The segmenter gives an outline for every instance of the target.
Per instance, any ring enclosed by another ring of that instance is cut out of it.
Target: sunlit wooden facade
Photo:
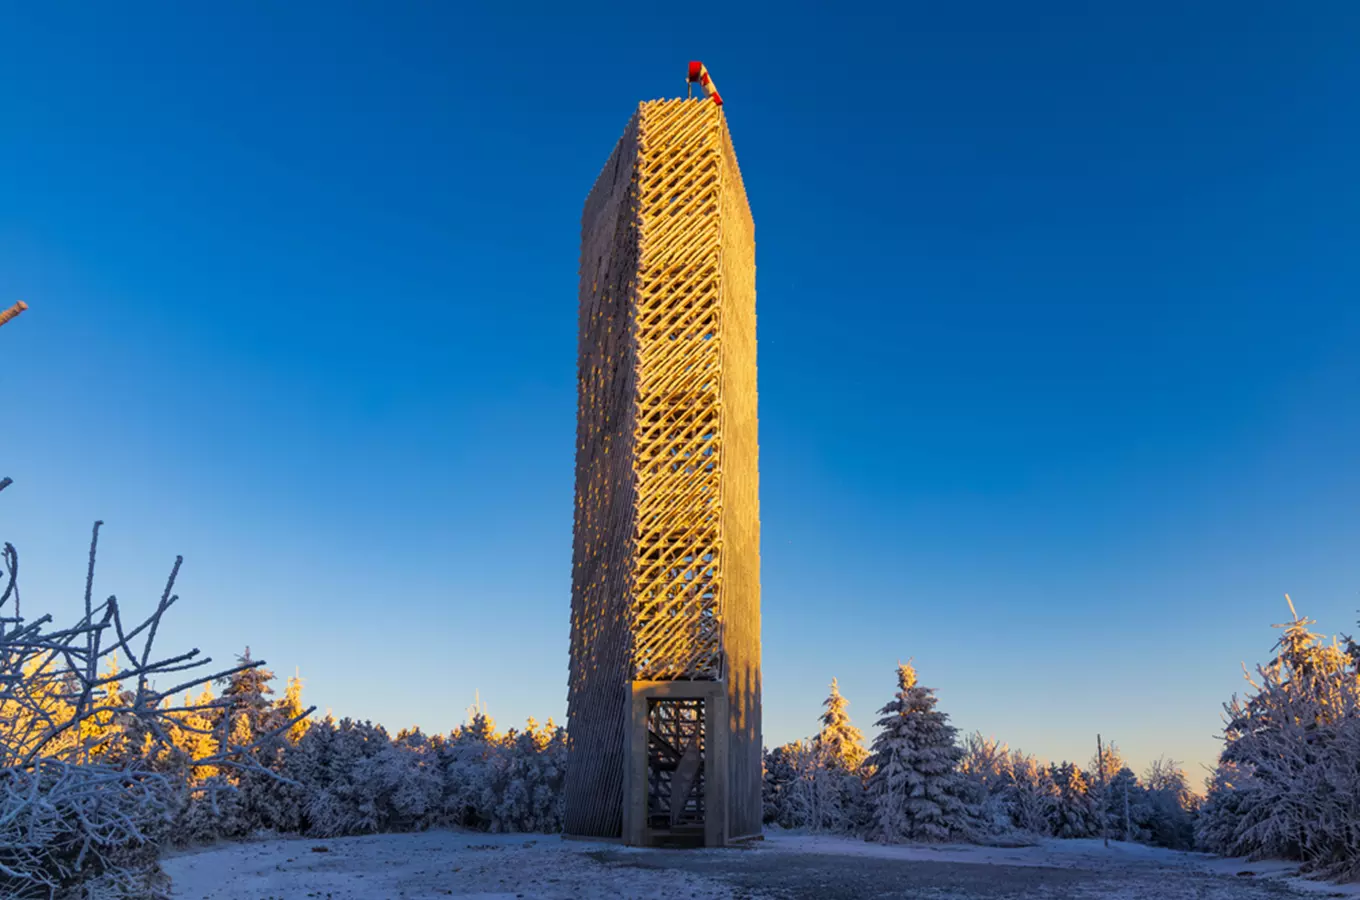
[[[760,635],[754,236],[752,220],[723,109],[705,99],[644,102],[634,115],[586,201],[582,225],[578,376],[579,392],[568,725],[571,739],[566,828],[569,833],[652,844],[685,832],[711,846],[758,834],[761,822]]]

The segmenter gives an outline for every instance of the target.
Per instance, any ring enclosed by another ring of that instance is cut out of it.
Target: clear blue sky
[[[832,4],[759,6],[355,4],[4,4],[0,37],[0,306],[24,298],[33,309],[0,332],[5,434],[0,469],[18,480],[0,503],[0,535],[21,546],[29,610],[76,611],[90,521],[107,519],[100,590],[147,610],[176,552],[185,554],[180,607],[163,641],[228,658],[248,643],[282,675],[300,667],[310,700],[339,714],[442,731],[458,723],[477,688],[502,726],[564,713],[571,543],[577,247],[581,202],[638,100],[681,95],[687,60],[705,61],[724,95],[758,229],[766,740],[772,744],[810,733],[829,679],[838,676],[861,726],[892,693],[896,661],[911,657],[957,723],[1049,757],[1089,759],[1098,730],[1140,764],[1165,751],[1197,767],[1215,756],[1219,706],[1241,683],[1240,663],[1266,656],[1288,592],[1326,631],[1352,630],[1360,600],[1360,124],[1360,9],[1349,3],[1019,4],[898,4],[852,16]]]

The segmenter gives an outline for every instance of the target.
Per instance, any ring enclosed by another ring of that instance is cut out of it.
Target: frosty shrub
[[[1298,616],[1289,602],[1293,620],[1278,627],[1284,631],[1276,645],[1276,657],[1247,676],[1249,690],[1246,698],[1233,697],[1225,706],[1224,747],[1198,821],[1198,837],[1204,848],[1218,853],[1301,860],[1306,869],[1326,877],[1353,879],[1360,876],[1360,688],[1353,654],[1309,631],[1312,621]]]
[[[793,742],[766,753],[763,804],[767,822],[789,829],[804,829],[816,832],[855,833],[861,824],[863,813],[863,781],[862,768],[847,770],[826,745],[820,745],[814,739]]]
[[[179,600],[172,592],[181,561],[177,559],[155,611],[142,622],[128,622],[116,597],[95,603],[93,591],[99,522],[91,540],[83,613],[68,627],[55,626],[50,614],[27,620],[21,611],[16,548],[6,543],[0,553],[0,840],[0,896],[8,898],[153,898],[165,896],[166,886],[156,863],[157,849],[188,802],[188,772],[200,766],[243,766],[243,747],[222,734],[215,754],[193,761],[176,748],[173,735],[194,728],[193,717],[212,711],[214,704],[174,706],[169,699],[223,675],[188,674],[210,663],[196,650],[162,657],[154,644],[163,615]],[[0,492],[12,483],[4,478]]]

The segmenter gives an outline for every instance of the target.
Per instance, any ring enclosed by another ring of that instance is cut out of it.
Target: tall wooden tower
[[[568,726],[572,746],[566,786],[567,834],[622,838],[630,844],[699,843],[713,847],[761,833],[760,624],[754,237],[752,220],[721,102],[711,89],[707,98],[642,102],[588,196],[583,214],[580,289],[578,386],[579,394]]]

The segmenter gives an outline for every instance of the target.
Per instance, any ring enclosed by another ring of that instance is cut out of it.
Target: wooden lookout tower
[[[578,412],[568,724],[571,750],[566,786],[566,833],[623,840],[631,845],[721,845],[761,834],[760,597],[754,246],[753,223],[720,98],[702,66],[694,63],[689,78],[703,86],[705,97],[640,103],[587,199],[583,215],[579,307]]]

